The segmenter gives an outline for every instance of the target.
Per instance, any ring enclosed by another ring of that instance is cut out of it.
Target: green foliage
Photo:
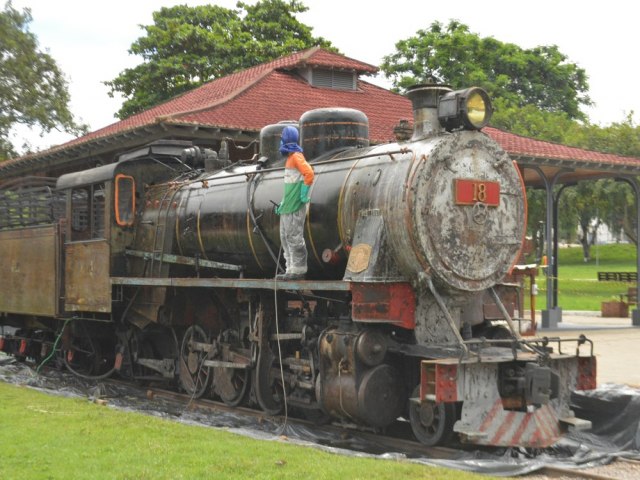
[[[527,137],[558,143],[566,142],[567,134],[574,129],[580,128],[580,124],[563,112],[550,112],[541,110],[533,105],[516,106],[510,105],[508,101],[499,97],[493,99],[494,113],[491,122],[491,126],[513,133]]]
[[[620,236],[623,232],[629,241],[637,243],[635,232],[635,219],[636,215],[635,200],[635,196],[629,183],[611,180],[600,180],[598,184],[606,203],[605,211],[600,213],[602,220],[608,227],[613,234]]]
[[[121,119],[144,110],[219,77],[275,59],[293,52],[316,46],[331,48],[331,43],[321,37],[313,37],[311,28],[297,21],[294,15],[308,10],[299,0],[262,0],[253,5],[237,2],[237,10],[224,8],[216,5],[163,7],[153,14],[154,25],[141,26],[146,33],[132,44],[128,53],[141,56],[144,62],[133,68],[126,69],[113,80],[104,82],[109,88],[111,97],[117,92],[123,95],[126,99],[116,116]]]
[[[68,107],[69,101],[68,86],[63,74],[53,58],[47,53],[40,51],[36,36],[29,31],[29,24],[32,20],[30,10],[26,9],[21,12],[13,8],[9,0],[0,13],[0,162],[17,154],[9,139],[9,132],[14,125],[21,124],[30,127],[39,126],[44,133],[56,129],[61,129],[72,134],[80,134],[86,132],[86,126],[76,123]]]
[[[85,400],[62,398],[0,382],[0,404],[2,459],[0,463],[0,479],[181,479],[349,479],[404,479],[465,480],[490,478],[469,473],[396,461],[349,457],[291,444],[283,436],[277,441],[261,441],[233,434],[217,429],[191,426],[168,420],[91,404]]]
[[[608,199],[604,194],[602,182],[582,181],[575,186],[564,189],[559,198],[559,222],[569,227],[577,224],[579,228],[578,239],[583,248],[584,262],[590,261],[590,249],[597,239],[596,232],[602,222],[602,218],[609,205]]]
[[[432,79],[456,88],[463,88],[474,85],[485,88],[492,98],[500,98],[504,106],[510,108],[522,108],[528,105],[543,112],[562,113],[569,118],[583,119],[584,115],[580,110],[581,105],[590,105],[591,101],[587,95],[588,85],[586,73],[558,50],[557,46],[541,46],[526,50],[514,44],[501,42],[491,37],[482,38],[478,35],[469,31],[469,27],[453,19],[446,26],[439,22],[433,22],[428,30],[419,30],[416,35],[396,43],[396,53],[386,56],[380,68],[397,88],[403,88]]]
[[[607,126],[601,126],[590,124],[574,129],[566,134],[565,139],[566,143],[572,145],[579,146],[583,148],[596,151],[640,158],[640,126],[636,125],[633,119],[634,112],[630,112],[622,122],[615,122]]]

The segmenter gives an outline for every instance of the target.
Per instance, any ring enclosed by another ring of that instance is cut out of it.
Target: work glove
[[[305,184],[302,184],[300,192],[300,201],[303,203],[309,203],[310,201],[309,195],[310,187]]]

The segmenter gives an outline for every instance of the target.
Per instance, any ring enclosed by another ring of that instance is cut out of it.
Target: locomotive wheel
[[[98,343],[87,336],[75,337],[72,341],[71,348],[63,352],[63,357],[64,363],[68,370],[78,376],[95,376],[101,374],[100,369],[102,362],[102,355]]]
[[[278,370],[274,368],[275,356],[271,350],[267,348],[262,350],[259,355],[256,367],[254,379],[254,389],[257,401],[264,412],[268,415],[277,415],[282,411],[283,405],[283,388]]]
[[[238,369],[232,368],[216,367],[214,370],[214,391],[227,406],[234,407],[240,405],[245,399],[251,383],[251,373],[250,369]],[[220,358],[216,357],[217,360],[230,361],[235,361],[232,351],[243,350],[243,345],[236,330],[228,329],[221,333],[220,337],[221,353]],[[226,344],[230,348],[225,348]]]
[[[453,433],[453,426],[457,417],[455,404],[449,403],[438,403],[426,401],[428,402],[416,403],[411,402],[409,408],[410,423],[415,436],[423,445],[432,446],[446,444],[452,439]],[[412,393],[412,398],[419,397],[419,386],[417,386]]]
[[[152,377],[154,372],[149,369],[137,363],[137,360],[143,358],[153,358],[153,349],[151,343],[146,339],[141,331],[135,330],[129,342],[129,353],[132,377],[141,385],[147,385],[147,381],[143,377]]]
[[[250,369],[215,368],[215,388],[222,401],[227,405],[233,407],[240,405],[246,397],[250,383]]]
[[[205,367],[203,364],[207,356],[206,352],[195,350],[192,346],[192,342],[205,343],[209,343],[209,339],[203,329],[197,325],[193,325],[187,329],[183,337],[180,351],[179,366],[179,378],[180,384],[184,390],[194,398],[198,398],[202,397],[211,383],[213,376],[213,370],[209,367]]]

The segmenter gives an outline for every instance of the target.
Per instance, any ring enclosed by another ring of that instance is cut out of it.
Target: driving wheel
[[[201,327],[197,325],[193,325],[187,329],[183,337],[180,351],[179,364],[179,378],[180,384],[184,390],[195,398],[201,398],[211,384],[213,376],[213,370],[209,367],[203,365],[207,357],[207,352],[197,345],[210,343],[207,335]]]
[[[264,412],[269,415],[276,415],[281,412],[284,404],[283,399],[283,386],[280,376],[280,371],[275,360],[277,359],[270,348],[264,348],[259,354],[254,377],[254,389],[258,403]]]
[[[233,407],[240,405],[245,399],[250,383],[250,369],[215,368],[215,389],[223,402],[227,405]]]

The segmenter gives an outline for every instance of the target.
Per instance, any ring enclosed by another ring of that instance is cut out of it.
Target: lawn
[[[186,425],[137,413],[120,411],[91,403],[84,399],[71,399],[48,395],[31,389],[0,382],[0,442],[1,446],[0,476],[3,480],[26,479],[293,479],[426,479],[459,480],[486,479],[490,477],[452,470],[428,467],[401,461],[348,457],[288,443],[284,437],[277,441],[260,441],[212,428]]]
[[[578,246],[563,248],[559,248],[558,279],[558,304],[564,310],[590,310],[599,311],[601,307],[601,302],[619,300],[619,294],[627,291],[628,287],[636,285],[622,282],[598,282],[597,277],[597,271],[636,271],[636,246],[631,244],[612,244],[592,247],[591,252],[592,260],[586,264],[583,260],[582,248]],[[539,294],[536,300],[536,309],[546,309],[546,275],[540,273],[536,279],[539,289]]]

